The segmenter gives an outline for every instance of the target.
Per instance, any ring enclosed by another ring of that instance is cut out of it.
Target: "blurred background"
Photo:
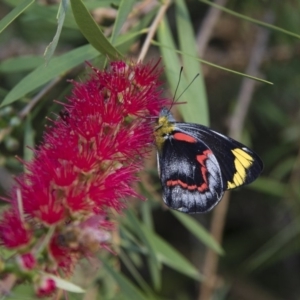
[[[177,119],[207,125],[224,134],[231,135],[257,152],[264,162],[264,170],[260,178],[251,185],[232,191],[212,213],[190,216],[172,212],[163,205],[154,149],[151,157],[147,161],[137,189],[147,198],[146,202],[133,199],[129,201],[129,210],[119,218],[120,225],[114,241],[118,240],[117,256],[105,253],[98,254],[101,268],[91,271],[88,262],[82,262],[73,279],[88,290],[86,296],[70,294],[68,299],[208,299],[257,300],[300,299],[300,220],[300,105],[300,0],[279,1],[275,0],[234,0],[198,1],[194,0],[148,1],[90,0],[83,2],[105,35],[110,37],[118,21],[122,23],[119,36],[112,43],[124,56],[133,60],[156,61],[162,56],[161,65],[165,67],[162,78],[165,97],[172,99],[179,76],[180,66],[184,66],[183,77],[179,84],[178,96],[185,89],[197,73],[201,74],[179,99],[186,103],[175,107],[174,113]],[[32,147],[41,143],[44,127],[48,122],[45,117],[55,118],[61,108],[53,100],[64,101],[72,87],[68,79],[84,80],[90,71],[84,61],[89,61],[98,68],[102,68],[105,56],[92,47],[93,39],[84,33],[81,17],[73,13],[74,2],[50,0],[37,1],[1,0],[0,5],[0,97],[2,105],[0,109],[0,195],[5,197],[13,183],[13,175],[23,173],[23,166],[14,156],[30,161],[33,154],[26,146]],[[32,299],[30,288],[25,284],[17,287],[10,299],[26,299]],[[153,29],[154,34],[151,45],[145,46],[149,35],[147,28]],[[14,17],[7,15],[15,8],[21,9]],[[244,73],[266,81],[247,78]],[[145,55],[141,56],[143,46],[147,47]],[[65,14],[62,5],[69,5]],[[160,21],[156,27],[154,20]]]

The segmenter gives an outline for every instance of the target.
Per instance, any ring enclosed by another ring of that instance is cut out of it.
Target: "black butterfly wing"
[[[163,199],[168,207],[187,213],[203,213],[210,210],[221,200],[224,190],[222,175],[220,166],[213,152],[200,140],[189,139],[189,134],[182,134],[178,137],[174,131],[165,141],[161,151],[158,153],[158,157],[160,176],[163,189]]]
[[[251,183],[253,181],[259,176],[263,169],[263,163],[257,154],[247,147],[237,141],[201,125],[188,123],[175,123],[175,128],[186,134],[187,133],[203,143],[206,147],[210,149],[215,156],[220,168],[223,180],[224,190],[238,187],[242,185]]]

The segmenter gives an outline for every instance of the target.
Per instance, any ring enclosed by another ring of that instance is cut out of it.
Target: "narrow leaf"
[[[62,29],[64,22],[65,18],[69,3],[68,0],[62,0],[59,7],[58,18],[58,24],[56,32],[54,37],[52,41],[46,48],[44,55],[46,61],[46,65],[52,57],[54,53],[57,46]]]
[[[25,161],[29,161],[32,159],[33,155],[33,151],[27,147],[34,148],[35,143],[34,142],[35,131],[33,128],[31,123],[32,121],[31,115],[29,114],[26,119],[25,122],[25,130],[24,135],[25,133],[24,140],[24,159]]]
[[[102,262],[103,266],[106,270],[108,272],[118,285],[123,295],[128,299],[142,300],[146,300],[147,299],[138,288],[133,285],[122,273],[116,271],[108,262],[103,259],[102,258]]]
[[[209,247],[219,254],[224,254],[224,250],[221,247],[209,233],[204,227],[189,215],[185,214],[172,210],[170,210],[175,217],[198,239],[208,247]]]
[[[118,12],[113,29],[113,30],[110,41],[112,45],[115,41],[115,38],[119,35],[121,28],[126,20],[129,14],[132,10],[132,8],[136,0],[121,0],[120,6],[119,7]]]
[[[237,17],[253,23],[259,25],[276,31],[281,32],[286,34],[297,38],[300,39],[300,35],[297,34],[279,27],[257,20],[239,13],[233,11],[224,7],[211,2],[207,0],[199,0],[199,1],[216,8],[221,10],[227,13]]]
[[[201,64],[192,57],[198,57],[196,45],[195,35],[191,24],[192,24],[185,2],[182,0],[176,0],[175,3],[176,22],[178,31],[180,50],[184,53],[189,54],[188,56],[183,54],[182,57],[184,67],[183,72],[188,83],[192,82],[196,75],[199,74],[193,83],[186,91],[184,96],[188,101],[189,106],[181,106],[180,108],[187,111],[189,121],[209,125],[209,118],[207,102],[206,91],[202,73]]]
[[[86,60],[90,60],[98,56],[99,54],[94,48],[89,45],[85,45],[62,55],[58,57],[52,59],[51,63],[46,66],[44,65],[39,66],[39,67],[25,77],[9,92],[0,106],[1,107],[11,103],[22,97],[28,93],[39,87],[54,78],[62,75],[69,70],[74,67]]]
[[[76,22],[82,33],[92,46],[105,56],[107,56],[111,59],[115,59],[115,60],[119,59],[123,57],[116,48],[114,48],[111,44],[106,38],[101,31],[99,27],[93,19],[89,12],[82,2],[81,0],[71,0],[72,9]]]
[[[58,7],[60,5],[54,4],[45,6],[39,4],[36,0],[35,3],[27,10],[23,13],[31,17],[35,18],[39,18],[45,22],[52,24],[57,24],[56,20]],[[96,9],[100,7],[111,8],[112,0],[102,0],[100,1],[85,1],[85,4],[88,10]],[[74,18],[72,11],[68,9],[65,19],[64,24],[64,28],[69,28],[79,30]],[[20,0],[2,0],[2,2],[6,3],[11,6],[15,7],[20,4]],[[118,7],[120,0],[113,0],[113,2]]]
[[[95,58],[99,55],[99,52],[90,45],[85,45],[66,53],[58,57],[53,58],[50,63],[46,66],[40,66],[25,77],[7,94],[0,107],[11,103],[19,99],[28,93],[32,91],[46,83],[52,79],[62,75],[69,70],[74,67],[87,60],[91,60]],[[120,45],[134,38],[142,32],[132,34],[129,33],[117,39],[117,45]]]
[[[21,14],[31,5],[34,3],[34,0],[25,0],[17,6],[0,21],[0,33],[10,24]]]
[[[288,224],[273,237],[269,240],[240,267],[248,271],[252,272],[257,269],[262,267],[265,264],[277,253],[286,247],[286,245],[291,243],[292,240],[296,238],[300,234],[300,230],[299,221],[297,220]]]
[[[127,212],[128,221],[133,225],[131,227],[138,236],[140,240],[144,243],[148,251],[149,256],[148,263],[149,268],[154,286],[157,291],[160,288],[161,284],[161,276],[160,272],[161,266],[157,259],[153,244],[151,237],[146,234],[143,229],[144,228],[137,218],[135,216],[129,209]]]
[[[269,81],[256,77],[243,73],[235,71],[231,69],[225,68],[220,66],[204,60],[197,57],[194,57],[194,59],[198,60],[198,61],[210,66],[238,75],[261,82],[268,84],[273,85],[273,83]],[[172,50],[173,52],[182,54],[187,56],[191,56],[190,55],[174,48],[173,48],[165,43],[165,40],[163,44],[152,40],[151,44],[159,46],[161,51],[162,51],[162,48],[164,48]]]
[[[144,224],[141,224],[141,229],[142,227],[144,233],[148,239],[151,239],[154,249],[157,254],[159,261],[179,272],[197,280],[202,280],[203,278],[202,276],[194,266],[175,249],[154,232],[146,227]]]
[[[38,56],[25,55],[27,56],[16,57],[10,58],[6,60],[1,62],[0,68],[0,72],[6,73],[10,73],[28,71],[33,69],[43,64],[44,60],[42,57]]]
[[[152,295],[152,291],[150,287],[138,271],[137,269],[131,261],[129,257],[127,256],[126,252],[121,249],[119,255],[119,256],[123,263],[126,267],[130,273],[136,281],[144,291],[146,293],[149,295]]]
[[[174,50],[175,49],[175,45],[169,25],[167,19],[163,18],[161,22],[157,32],[157,36],[159,41],[158,45],[159,47],[163,43],[171,46],[169,47],[160,47],[160,49],[165,67],[165,73],[171,90],[175,93],[176,87],[178,80],[181,63],[180,62],[178,56]],[[182,114],[185,120],[188,120],[189,116],[184,109],[182,112]],[[181,86],[187,86],[187,82],[185,78],[186,77],[182,77],[182,81]]]
[[[256,181],[255,181],[248,186],[247,187],[267,194],[279,197],[283,197],[286,193],[288,189],[286,184],[284,184],[278,180],[273,179],[260,176]]]

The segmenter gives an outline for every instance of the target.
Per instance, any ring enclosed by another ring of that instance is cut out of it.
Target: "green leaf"
[[[119,256],[123,263],[126,267],[130,273],[139,285],[144,291],[146,293],[149,295],[151,295],[153,294],[151,289],[150,287],[138,271],[134,264],[131,261],[125,252],[121,249],[120,250]]]
[[[0,21],[0,33],[10,24],[21,14],[31,5],[34,3],[34,0],[25,0],[17,6]]]
[[[286,157],[281,159],[275,167],[270,174],[270,175],[272,178],[276,178],[277,180],[282,181],[286,178],[288,177],[296,162],[296,156],[288,156]]]
[[[287,190],[287,185],[280,182],[280,181],[270,178],[262,177],[262,176],[248,186],[246,187],[271,195],[279,197],[283,197],[286,193],[288,189]]]
[[[152,244],[159,260],[161,262],[173,269],[192,278],[196,280],[202,280],[203,277],[194,266],[175,249],[154,232],[148,228],[144,224],[140,224],[142,230],[147,237],[147,239],[152,241]]]
[[[119,7],[118,12],[114,25],[113,30],[110,41],[112,45],[113,43],[114,45],[115,39],[119,34],[122,26],[126,20],[129,14],[132,10],[132,8],[136,0],[122,0]]]
[[[299,222],[296,218],[296,220],[292,222],[286,226],[281,230],[273,237],[269,240],[240,267],[250,272],[262,267],[265,264],[276,254],[284,248],[285,248],[287,244],[291,243],[291,241],[299,236],[300,230]]]
[[[81,63],[86,60],[91,60],[95,58],[99,55],[99,52],[90,45],[85,45],[66,53],[58,57],[53,58],[50,63],[46,66],[40,66],[25,77],[7,94],[0,107],[11,103],[19,99],[28,93],[32,91],[46,83],[52,79],[62,75],[72,68],[75,67]],[[129,33],[119,38],[118,36],[117,45],[120,45],[134,38],[142,32],[132,34]]]
[[[31,115],[29,114],[26,119],[25,122],[24,141],[24,157],[23,157],[25,161],[30,161],[33,157],[33,151],[27,147],[34,148],[35,143],[34,142],[35,131],[33,128],[31,123],[32,121]]]
[[[160,274],[161,265],[158,260],[156,256],[156,252],[154,250],[153,242],[151,236],[148,236],[143,229],[142,225],[133,213],[129,210],[127,210],[127,219],[131,224],[131,228],[136,234],[146,247],[148,251],[149,256],[148,263],[149,268],[153,283],[154,286],[156,290],[159,290],[161,285],[161,272]]]
[[[85,45],[62,55],[59,57],[53,58],[51,62],[46,66],[44,65],[40,66],[21,80],[7,95],[2,103],[0,107],[11,103],[22,97],[28,93],[39,87],[54,78],[58,76],[62,76],[66,72],[86,60],[90,60],[98,56],[99,54],[94,48],[89,45]]]
[[[106,38],[101,31],[99,27],[93,19],[89,12],[82,2],[81,0],[71,0],[72,9],[76,22],[82,33],[92,46],[105,56],[107,56],[111,59],[117,60],[122,58],[123,56],[117,49],[113,47],[109,41]]]
[[[4,98],[8,93],[9,92],[5,89],[1,87],[0,88],[0,98]]]
[[[162,54],[164,64],[166,65],[165,72],[168,82],[174,94],[175,92],[179,74],[179,66],[181,65],[176,53],[180,53],[188,65],[185,69],[189,69],[192,64],[196,65],[195,60],[212,66],[221,69],[240,75],[253,79],[273,84],[269,82],[261,79],[228,69],[219,66],[205,61],[191,54],[192,53],[189,49],[188,52],[177,50],[166,18],[161,21],[157,34],[159,42],[152,41],[152,44],[159,46]],[[184,119],[196,123],[208,122],[207,109],[205,97],[198,94],[201,92],[205,93],[204,89],[201,88],[202,82],[200,85],[200,91],[197,92],[199,85],[198,81],[190,86],[186,92],[187,94],[191,88],[191,94],[187,95],[188,103],[184,106],[180,106],[182,114]],[[197,73],[194,66],[195,74],[190,73],[187,81],[185,77],[181,77],[181,85],[187,88],[188,84]],[[194,38],[190,36],[189,38],[181,38],[182,40],[181,44],[187,43],[190,47]],[[180,18],[179,26],[187,27],[186,23],[188,23],[187,16],[183,20]],[[200,105],[195,103],[197,101],[205,101]],[[185,33],[180,30],[180,35],[184,37]],[[195,105],[189,105],[190,101]],[[188,49],[184,46],[181,46],[186,50]],[[183,14],[179,10],[178,14]],[[200,113],[205,110],[205,114]],[[192,35],[190,27],[190,35]],[[186,57],[192,58],[190,60]],[[202,97],[205,99],[198,99]]]
[[[28,9],[23,13],[33,18],[38,18],[44,22],[47,22],[51,24],[57,24],[56,20],[57,12],[59,5],[54,4],[49,6],[40,5],[37,1]],[[111,7],[112,0],[103,0],[99,1],[89,1],[85,3],[86,7],[91,10],[101,7]],[[65,28],[69,28],[78,30],[78,27],[74,19],[73,15],[72,10],[68,10],[65,19],[63,27]],[[21,0],[4,0],[1,2],[4,2],[11,6],[17,6]],[[119,5],[120,0],[113,0],[114,5]]]
[[[196,60],[205,64],[221,70],[222,70],[241,76],[251,79],[256,80],[256,81],[268,84],[273,85],[273,83],[269,81],[256,77],[243,73],[235,71],[231,69],[225,68],[220,66],[204,60],[197,57],[192,57]],[[151,43],[160,47],[161,52],[163,48],[172,50],[174,53],[178,53],[183,55],[190,56],[190,55],[179,50],[176,50],[174,44],[173,47],[170,46],[165,43],[166,42],[164,39],[164,44],[152,40]]]
[[[297,38],[300,39],[300,35],[297,34],[281,28],[277,26],[263,22],[241,14],[235,12],[222,6],[215,4],[207,0],[198,0],[201,2],[216,8],[221,10],[227,13],[237,17],[253,23],[276,31],[281,32],[286,34]]]
[[[141,35],[146,33],[147,31],[144,29],[134,32],[130,32],[118,37],[116,45],[117,46],[124,44],[128,42],[136,39]]]
[[[120,226],[120,233],[123,238],[122,240],[122,244],[124,244],[124,247],[128,247],[129,244],[133,243],[136,245],[140,246],[140,242],[134,234],[130,229],[131,228],[129,227],[133,225],[128,222],[127,218],[123,218],[122,223],[124,224],[121,224],[126,226]],[[128,227],[130,228],[127,228]]]
[[[159,261],[160,262],[181,273],[193,279],[198,280],[203,280],[203,277],[192,264],[175,249],[154,232],[143,224],[142,225],[143,229],[148,238],[152,239],[153,246]],[[140,253],[147,254],[148,252],[146,247],[138,244],[128,231],[123,228],[121,229],[122,235],[126,236],[121,243],[122,247],[126,248],[128,252],[131,251],[135,253]],[[129,240],[133,242],[136,246],[129,242]]]
[[[209,119],[206,92],[201,66],[193,57],[198,57],[195,36],[191,23],[192,24],[185,2],[182,0],[176,0],[175,5],[176,21],[178,33],[180,49],[182,52],[189,55],[182,55],[183,65],[183,73],[185,76],[188,83],[192,82],[196,75],[200,74],[186,91],[183,98],[188,99],[188,105],[184,106],[180,106],[181,110],[184,109],[188,115],[189,122],[200,123],[204,125],[209,125]]]
[[[34,298],[33,293],[33,287],[27,283],[22,283],[15,285],[13,292],[8,293],[3,300],[21,300],[19,299],[26,300],[34,300],[37,298]]]
[[[10,58],[2,62],[1,63],[0,68],[0,72],[7,73],[21,72],[31,70],[43,64],[44,60],[43,57],[26,55],[26,56]]]
[[[61,32],[64,22],[65,18],[69,3],[68,0],[62,0],[59,7],[58,18],[58,23],[57,30],[54,37],[52,41],[46,48],[44,55],[46,61],[46,65],[52,57],[54,53],[58,43]]]
[[[148,197],[147,196],[148,201],[147,201],[141,205],[141,214],[143,221],[143,223],[147,225],[147,227],[153,229],[154,227],[152,215],[152,211],[150,202]],[[144,192],[143,194],[145,194]]]
[[[103,266],[107,272],[108,272],[118,285],[123,295],[129,299],[141,300],[145,300],[147,299],[138,288],[133,285],[122,273],[116,271],[106,260],[102,259],[101,261],[102,261]]]
[[[175,92],[178,80],[180,68],[181,64],[175,50],[175,46],[171,31],[168,22],[166,18],[163,18],[158,29],[157,34],[159,42],[157,45],[160,46],[163,42],[171,47],[160,47],[160,49],[165,67],[165,73],[169,84],[174,94]],[[185,87],[187,86],[187,82],[184,76],[181,79],[181,85]],[[183,109],[182,113],[185,120],[188,120],[189,114]]]
[[[210,234],[205,228],[189,215],[172,210],[170,210],[173,215],[193,234],[202,242],[208,247],[209,247],[219,254],[224,254],[224,250],[221,247]]]

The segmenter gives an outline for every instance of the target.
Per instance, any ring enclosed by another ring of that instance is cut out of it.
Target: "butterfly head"
[[[155,140],[156,145],[159,151],[162,149],[164,141],[174,130],[174,126],[173,122],[175,122],[175,120],[170,111],[168,108],[164,107],[160,112],[156,127],[154,132]]]
[[[158,124],[160,120],[160,119],[165,118],[170,122],[174,122],[176,121],[173,116],[170,110],[171,109],[166,108],[168,107],[163,107],[160,112],[159,117]]]

